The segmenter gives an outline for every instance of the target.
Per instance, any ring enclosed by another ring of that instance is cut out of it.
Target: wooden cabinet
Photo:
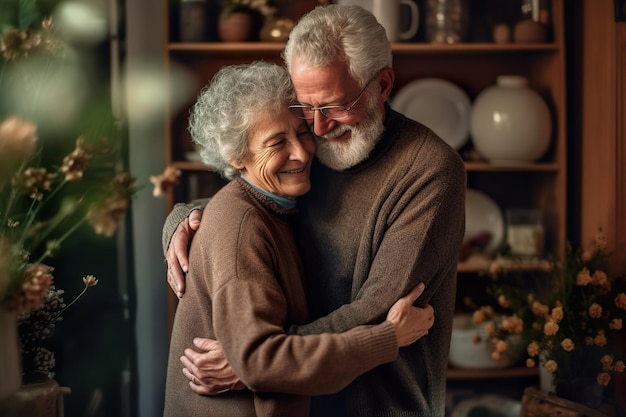
[[[609,247],[614,249],[614,266],[617,273],[626,273],[626,77],[626,2],[593,2],[580,0],[579,17],[582,21],[581,46],[576,52],[582,64],[579,75],[581,96],[580,107],[576,107],[580,130],[576,132],[581,136],[581,192],[579,196],[581,207],[581,241],[585,243],[592,240],[598,227],[602,227],[607,237]],[[622,9],[618,14],[618,4]]]
[[[566,203],[567,175],[566,88],[564,22],[564,0],[551,0],[549,10],[550,20],[548,41],[543,43],[516,43],[470,42],[446,45],[431,44],[418,41],[392,44],[396,79],[392,97],[411,81],[426,77],[442,78],[451,81],[463,89],[472,100],[484,89],[494,84],[499,75],[514,74],[527,77],[531,88],[538,92],[547,103],[554,121],[550,147],[545,156],[535,163],[504,165],[467,161],[468,186],[482,191],[491,197],[503,212],[508,208],[538,208],[544,212],[546,225],[546,252],[563,253],[566,240],[567,207]],[[169,109],[165,123],[167,163],[183,170],[181,186],[168,197],[168,205],[212,194],[222,183],[218,177],[199,162],[189,160],[193,155],[193,147],[186,129],[188,112],[197,92],[221,66],[247,62],[257,59],[281,62],[280,54],[285,44],[259,42],[239,43],[207,42],[185,43],[177,42],[177,33],[170,33],[165,44],[165,58],[170,70],[183,68],[187,75],[186,81],[191,80],[193,94],[179,107]],[[494,377],[534,379],[537,374],[525,369],[475,373],[451,370],[448,377],[453,380],[488,379]],[[459,263],[459,282],[472,279],[488,265],[484,263]],[[479,1],[481,19],[488,18],[491,10],[497,11],[501,4],[516,5],[522,2],[491,2],[489,7]],[[178,15],[170,12],[167,24],[170,30],[177,27]],[[181,89],[181,84],[172,81],[170,88],[173,94]],[[177,298],[171,295],[170,316],[172,318]],[[467,148],[459,151],[471,150],[471,139]]]

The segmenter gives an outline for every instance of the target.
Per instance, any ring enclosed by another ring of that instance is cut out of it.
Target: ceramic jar
[[[251,13],[243,12],[232,12],[227,14],[220,14],[218,22],[218,36],[221,41],[230,42],[237,42],[254,41],[258,40],[262,21],[261,17]]]
[[[547,104],[539,94],[528,87],[528,81],[525,77],[513,75],[502,75],[497,78],[497,84],[489,87],[482,91],[475,99],[470,114],[470,132],[472,141],[477,152],[489,162],[506,164],[534,162],[543,156],[549,147],[552,130],[552,118]]]
[[[207,18],[207,5],[205,0],[181,0],[180,11],[180,38],[181,42],[199,42],[206,41],[208,37],[207,27],[208,29]]]

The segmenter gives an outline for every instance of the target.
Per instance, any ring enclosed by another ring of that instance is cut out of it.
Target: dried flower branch
[[[150,182],[154,185],[153,192],[153,197],[159,197],[163,195],[169,191],[174,188],[179,184],[181,175],[181,171],[173,166],[168,166],[161,175],[157,176],[150,176]]]

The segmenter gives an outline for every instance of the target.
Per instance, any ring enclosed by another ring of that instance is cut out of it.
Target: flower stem
[[[78,301],[87,290],[89,285],[85,285],[85,286],[79,295],[75,297],[72,301],[61,310],[55,314],[55,315],[52,320],[53,322],[57,320],[63,313],[77,301]]]

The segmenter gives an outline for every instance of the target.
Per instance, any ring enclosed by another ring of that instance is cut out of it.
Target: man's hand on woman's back
[[[166,255],[167,267],[167,279],[170,286],[178,298],[182,298],[185,291],[185,273],[188,272],[189,264],[188,254],[191,241],[195,233],[199,227],[202,214],[202,210],[193,210],[186,219],[181,222],[172,236]]]

